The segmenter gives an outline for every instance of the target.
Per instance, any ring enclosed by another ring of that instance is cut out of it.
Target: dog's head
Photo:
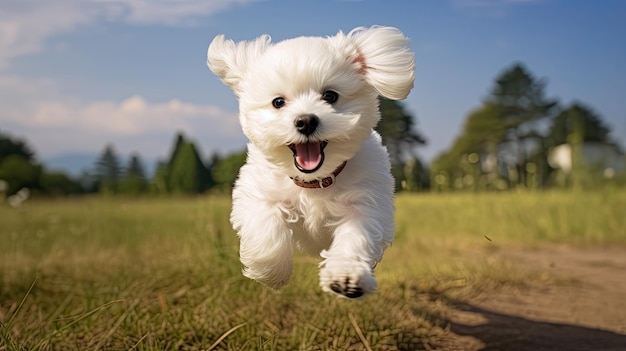
[[[331,174],[340,164],[354,156],[363,141],[367,139],[379,120],[378,95],[393,99],[404,99],[413,87],[414,75],[414,55],[408,50],[408,41],[398,29],[389,27],[355,28],[346,35],[341,32],[332,37],[301,37],[272,44],[269,36],[265,35],[252,41],[235,43],[219,34],[208,48],[208,66],[238,96],[240,108],[240,121],[244,133],[269,161],[280,167],[290,176],[310,180]]]

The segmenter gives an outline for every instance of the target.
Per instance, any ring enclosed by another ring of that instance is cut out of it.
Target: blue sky
[[[534,75],[547,81],[546,96],[558,98],[564,106],[578,100],[592,107],[614,130],[613,137],[625,143],[626,129],[626,0],[453,0],[373,1],[84,0],[1,0],[0,13],[0,130],[26,139],[42,159],[69,152],[98,153],[110,142],[122,156],[136,151],[149,160],[168,154],[174,134],[180,129],[198,143],[205,157],[214,152],[226,152],[243,149],[246,141],[238,125],[236,98],[206,67],[206,49],[213,37],[222,33],[235,40],[249,40],[267,32],[276,41],[300,35],[328,36],[360,26],[385,25],[398,27],[410,40],[417,62],[415,88],[404,103],[417,120],[417,128],[427,137],[429,144],[418,151],[427,161],[449,146],[460,130],[465,117],[488,93],[496,76],[515,62],[523,62]]]

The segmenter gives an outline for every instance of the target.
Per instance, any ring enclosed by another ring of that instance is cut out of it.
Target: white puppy
[[[404,99],[413,87],[414,75],[414,55],[408,50],[408,41],[397,28],[375,26],[371,28],[357,28],[346,35],[341,32],[332,37],[300,37],[273,44],[267,34],[252,41],[235,43],[219,34],[208,48],[208,66],[238,96],[240,111],[239,117],[244,134],[249,138],[247,163],[242,167],[234,189],[231,222],[240,237],[240,259],[244,266],[243,274],[272,288],[279,288],[288,283],[292,270],[292,255],[294,247],[324,258],[320,265],[320,283],[323,290],[353,298],[374,292],[378,286],[372,272],[394,237],[394,181],[390,173],[389,157],[379,135],[373,130],[380,118],[378,94],[390,99]]]

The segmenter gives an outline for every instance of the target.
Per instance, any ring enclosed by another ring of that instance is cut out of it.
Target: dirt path
[[[450,331],[437,350],[515,350],[520,351],[579,350],[626,351],[626,248],[583,249],[552,248],[539,250],[518,250],[502,252],[501,255],[515,264],[548,274],[562,281],[547,287],[537,286],[521,289],[494,292],[473,300],[460,302],[449,314]]]

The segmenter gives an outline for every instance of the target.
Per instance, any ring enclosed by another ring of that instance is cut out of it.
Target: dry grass
[[[407,350],[426,349],[447,331],[440,308],[457,298],[504,286],[526,284],[540,278],[535,274],[499,261],[491,254],[509,246],[539,246],[546,243],[597,244],[626,244],[625,219],[620,210],[626,207],[626,194],[622,192],[572,194],[560,193],[536,194],[424,195],[400,196],[397,201],[397,239],[377,270],[380,289],[377,295],[357,301],[340,299],[322,293],[317,285],[317,259],[298,255],[291,283],[282,291],[273,291],[241,276],[237,255],[237,240],[228,223],[229,199],[218,197],[137,200],[92,198],[75,200],[29,202],[20,209],[0,208],[0,350],[297,350]]]

